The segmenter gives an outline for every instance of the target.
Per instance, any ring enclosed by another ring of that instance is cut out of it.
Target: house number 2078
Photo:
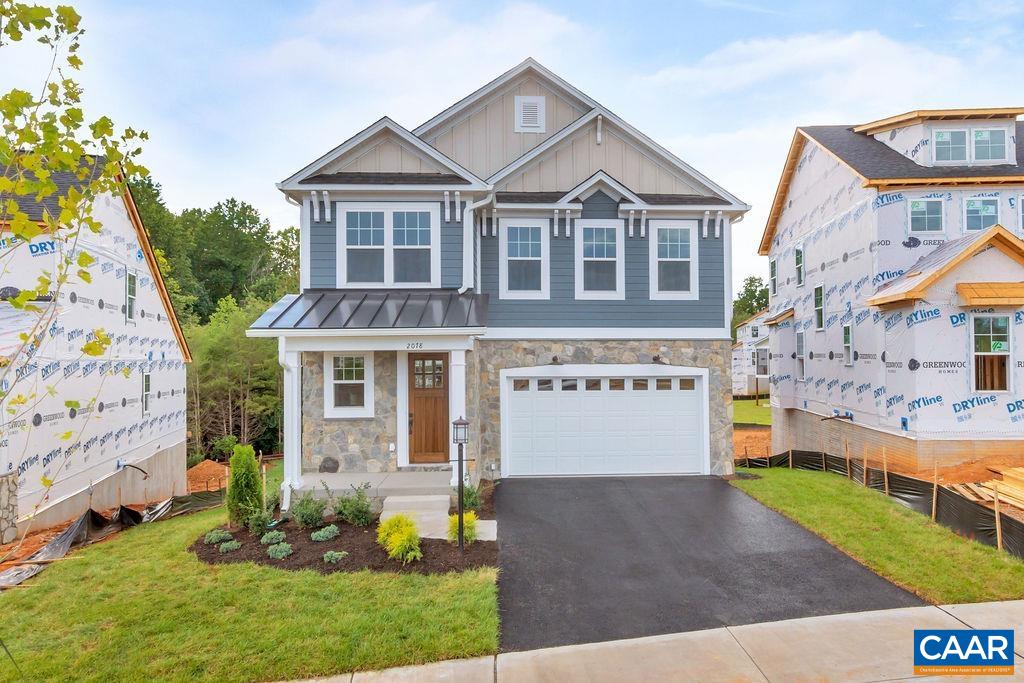
[[[423,349],[423,342],[408,342],[406,348],[411,350],[414,349]]]

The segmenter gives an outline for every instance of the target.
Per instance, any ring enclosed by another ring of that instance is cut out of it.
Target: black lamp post
[[[457,444],[458,448],[458,472],[458,501],[457,505],[458,517],[458,543],[460,552],[464,550],[463,492],[464,490],[464,447],[468,440],[468,434],[469,422],[462,417],[452,422],[453,443]]]

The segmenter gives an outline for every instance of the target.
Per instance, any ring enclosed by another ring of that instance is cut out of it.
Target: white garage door
[[[582,375],[575,377],[507,378],[506,435],[503,474],[509,476],[657,474],[700,474],[706,472],[703,430],[701,378],[626,376],[593,378]]]

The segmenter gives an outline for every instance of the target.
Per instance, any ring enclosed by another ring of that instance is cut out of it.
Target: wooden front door
[[[409,355],[409,425],[410,463],[446,463],[449,459],[448,378],[448,353],[418,353]]]

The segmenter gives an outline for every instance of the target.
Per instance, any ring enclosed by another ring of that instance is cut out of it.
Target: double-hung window
[[[324,412],[326,418],[357,418],[374,417],[373,370],[373,352],[364,353],[324,353]]]
[[[824,330],[825,326],[825,312],[824,289],[824,285],[819,285],[814,287],[813,295],[814,307],[814,313],[815,329],[819,331]]]
[[[338,268],[337,287],[440,287],[440,237],[439,206],[431,204],[388,204],[352,205],[340,204],[339,220],[343,228],[339,231],[337,260]]]
[[[625,295],[623,262],[624,240],[624,223],[620,220],[581,220],[576,220],[575,249],[575,298],[580,299],[624,299]]]
[[[1000,161],[1006,159],[1006,131],[1002,129],[975,129],[973,133],[974,157],[975,161]]]
[[[751,325],[751,338],[755,338],[755,339],[759,337],[759,326],[757,325]]]
[[[550,283],[550,221],[546,219],[532,219],[504,218],[500,220],[499,241],[499,294],[501,299],[549,299]]]
[[[934,131],[934,161],[939,163],[966,162],[968,158],[967,142],[968,138],[967,130],[944,130]]]
[[[805,379],[805,334],[802,330],[795,333],[796,361],[796,378],[801,381]]]
[[[1010,353],[1009,317],[996,315],[975,315],[973,319],[973,349],[974,391],[1009,391]]]
[[[693,220],[650,221],[651,236],[650,240],[649,269],[650,290],[649,295],[652,300],[691,300],[699,298],[698,283],[698,246],[697,242],[698,222]]]
[[[767,377],[769,374],[769,349],[765,348],[757,348],[756,352],[755,375],[761,377]]]
[[[151,374],[145,371],[142,375],[142,392],[141,399],[143,416],[146,416],[150,414],[151,406],[151,400],[152,396],[151,391]]]
[[[928,200],[910,200],[910,232],[943,232],[943,201],[939,199],[930,199]]]
[[[802,286],[804,283],[804,249],[802,244],[795,247],[794,254],[795,273],[796,283],[797,286]]]
[[[770,294],[774,297],[777,293],[777,285],[778,281],[777,266],[777,261],[773,259],[769,263],[770,289]]]
[[[137,273],[127,269],[126,274],[125,305],[125,318],[126,322],[133,322],[136,318],[137,279]]]
[[[998,199],[992,198],[972,198],[965,201],[965,225],[967,230],[983,230],[998,224]]]
[[[851,324],[844,324],[842,329],[843,343],[844,364],[851,367],[854,363],[853,334]]]

